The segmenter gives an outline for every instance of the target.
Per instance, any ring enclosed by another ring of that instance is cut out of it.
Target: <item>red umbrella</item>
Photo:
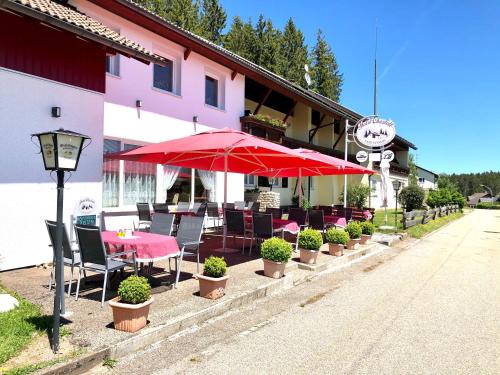
[[[329,165],[317,158],[310,158],[306,153],[302,154],[280,145],[266,141],[241,131],[226,128],[218,130],[213,130],[196,134],[186,137],[141,147],[128,151],[106,155],[106,157],[143,162],[147,162],[159,164],[166,164],[212,171],[224,171],[224,204],[227,200],[227,172],[254,174],[258,171],[290,167],[324,167]]]
[[[305,156],[310,160],[315,160],[324,164],[323,166],[309,167],[305,167],[301,166],[297,167],[275,168],[266,170],[258,171],[254,174],[270,177],[298,177],[300,183],[302,176],[342,175],[351,174],[374,174],[374,171],[363,167],[357,164],[340,159],[311,150],[298,148],[292,151]],[[302,189],[299,187],[299,206],[302,206]]]

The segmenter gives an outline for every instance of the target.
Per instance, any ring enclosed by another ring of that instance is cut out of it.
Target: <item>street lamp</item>
[[[397,210],[398,196],[398,192],[401,187],[402,184],[401,181],[397,180],[393,180],[392,182],[393,188],[396,194],[395,207],[395,229],[397,233]]]
[[[53,350],[56,354],[59,349],[59,335],[60,315],[64,313],[64,281],[62,248],[63,228],[63,220],[62,216],[63,210],[64,176],[65,171],[76,171],[85,140],[90,137],[74,132],[61,129],[58,130],[34,134],[31,135],[38,138],[45,168],[47,170],[56,171],[57,175],[57,223],[55,245],[55,266],[56,270],[55,275],[56,283],[53,312]]]
[[[491,198],[495,198],[493,196],[492,190],[489,186],[481,184],[480,186],[488,190],[490,194]]]

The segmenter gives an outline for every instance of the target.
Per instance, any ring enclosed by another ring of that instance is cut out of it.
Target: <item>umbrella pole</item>
[[[302,168],[299,168],[298,180],[299,184],[298,198],[299,208],[303,207],[302,206],[302,172]]]
[[[228,157],[227,153],[225,154],[224,155],[224,203],[223,207],[226,208],[227,200],[227,179],[228,161]]]

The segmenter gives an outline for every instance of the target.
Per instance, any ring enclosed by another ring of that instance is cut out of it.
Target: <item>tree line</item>
[[[441,185],[447,181],[452,184],[466,197],[479,192],[489,192],[488,189],[480,185],[485,185],[491,189],[494,196],[500,193],[500,172],[488,171],[490,172],[453,174],[440,174],[438,181]]]
[[[326,41],[320,28],[317,33],[315,45],[311,48],[306,44],[302,31],[298,29],[290,17],[282,31],[275,27],[270,19],[260,15],[255,23],[251,19],[244,21],[239,16],[235,16],[228,31],[224,33],[227,23],[227,13],[218,0],[134,0],[139,4],[151,11],[181,27],[231,51],[302,87],[307,88],[307,83],[304,77],[305,71],[303,66],[307,63],[310,67],[311,84],[309,88],[326,97],[338,102],[342,91],[343,76],[340,72],[332,48]]]

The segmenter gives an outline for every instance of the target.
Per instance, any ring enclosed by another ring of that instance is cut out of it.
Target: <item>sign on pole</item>
[[[384,152],[383,150],[382,157],[381,155],[382,160],[386,160],[390,162],[390,161],[394,160],[394,152],[390,150],[385,150]]]
[[[368,153],[366,151],[362,150],[361,150],[357,152],[356,156],[356,160],[361,163],[367,161],[368,159]]]

